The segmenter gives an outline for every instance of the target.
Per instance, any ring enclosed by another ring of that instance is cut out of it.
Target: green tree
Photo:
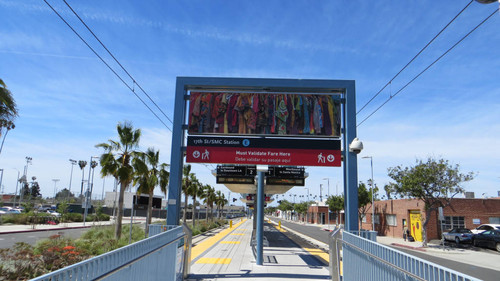
[[[186,223],[187,219],[188,203],[188,199],[194,192],[195,194],[194,189],[196,189],[197,188],[196,183],[196,176],[192,173],[191,172],[191,165],[188,164],[183,167],[182,189],[182,191],[184,194],[185,198],[184,202],[183,223]],[[193,215],[194,217],[194,212]]]
[[[264,210],[266,210],[266,214],[275,215],[276,213],[277,207],[268,207]]]
[[[138,147],[141,134],[140,129],[134,129],[131,123],[126,122],[124,123],[118,123],[117,130],[119,139],[118,141],[108,140],[108,143],[101,143],[96,145],[96,147],[105,149],[105,153],[101,155],[100,159],[101,171],[101,176],[103,177],[111,175],[117,179],[120,184],[120,190],[118,204],[118,211],[115,232],[115,238],[119,240],[121,236],[122,226],[124,195],[125,191],[129,186],[133,179],[134,174],[134,170],[131,164],[131,161]]]
[[[37,181],[33,181],[31,184],[30,192],[30,196],[33,198],[38,198],[42,196],[41,192],[40,191],[40,187],[38,182]]]
[[[146,235],[148,234],[150,225],[152,221],[152,213],[153,209],[152,206],[155,186],[159,186],[164,194],[166,194],[166,188],[168,184],[169,174],[165,169],[168,165],[164,163],[160,165],[159,155],[159,151],[155,151],[154,148],[150,148],[144,153],[138,152],[132,162],[135,172],[133,182],[134,186],[137,186],[137,194],[148,194],[148,205],[147,218],[145,230]],[[162,177],[163,173],[167,177]]]
[[[227,203],[228,202],[225,196],[222,192],[223,191],[218,190],[217,192],[216,190],[216,196],[215,203],[217,207],[217,217],[220,219],[223,211],[223,208]]]
[[[294,208],[293,203],[290,202],[286,200],[280,200],[279,204],[277,208],[282,211],[292,211]]]
[[[327,198],[326,203],[331,211],[336,213],[336,224],[338,225],[339,223],[340,211],[344,209],[344,199],[342,195],[332,195]]]
[[[28,182],[24,181],[22,181],[21,184],[22,184],[20,193],[22,198],[27,198],[29,197],[31,193],[30,188]]]
[[[61,219],[63,222],[68,220],[68,210],[69,206],[67,201],[65,200],[64,200],[58,204],[57,207],[57,212],[61,215]],[[67,198],[65,197],[60,197],[63,198]],[[57,194],[56,197],[57,199]]]
[[[201,197],[199,197],[203,199],[204,204],[206,204],[207,208],[210,206],[210,219],[213,220],[213,206],[216,200],[216,196],[215,189],[211,186],[207,184],[207,185],[204,186],[204,191]],[[207,220],[208,222],[209,217],[208,213],[206,218]]]
[[[388,175],[396,182],[391,184],[392,191],[402,197],[419,199],[424,202],[425,214],[425,219],[422,227],[423,233],[423,245],[427,246],[427,228],[432,212],[434,212],[440,207],[445,207],[449,205],[454,196],[465,191],[461,184],[464,182],[471,181],[475,176],[473,172],[465,174],[460,173],[458,164],[454,166],[450,164],[448,160],[440,159],[436,159],[429,157],[425,162],[417,159],[415,165],[408,167],[397,166],[388,168]]]
[[[372,189],[372,188],[367,189],[365,183],[361,182],[360,183],[358,187],[358,214],[359,224],[361,225],[363,217],[365,217],[369,209],[367,204],[370,204],[370,208],[372,208],[371,204],[372,200],[372,194],[374,195],[374,200],[375,200],[378,189],[376,185],[375,186],[372,193]],[[372,220],[374,219],[373,217]]]
[[[203,186],[198,180],[199,179],[195,179],[195,180],[193,183],[194,186],[192,187],[191,194],[193,198],[193,216],[192,220],[193,228],[195,227],[196,221],[196,207],[198,206],[196,200],[198,198],[202,196],[204,191]]]
[[[74,197],[74,194],[71,192],[66,188],[63,189],[56,193],[56,199],[65,199]]]
[[[294,210],[294,204],[286,200],[281,200],[277,202],[279,202],[278,209],[284,212],[290,211]]]
[[[307,214],[309,207],[310,206],[312,202],[308,202],[306,201],[307,202],[303,202],[295,204],[294,207],[295,211],[300,214],[303,215]]]

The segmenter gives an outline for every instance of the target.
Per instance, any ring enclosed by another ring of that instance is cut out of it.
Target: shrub
[[[110,220],[110,216],[106,214],[102,213],[100,214],[98,214],[99,221],[108,221]]]
[[[129,234],[130,229],[129,225],[125,225],[122,229],[122,236],[118,241],[114,239],[114,226],[94,227],[84,233],[76,242],[77,245],[86,250],[89,254],[94,255],[98,255],[121,247],[129,244]],[[144,239],[144,230],[135,224],[132,229],[132,243]]]
[[[10,249],[0,249],[0,281],[7,280],[27,280],[87,259],[92,256],[97,255],[128,245],[129,233],[130,229],[128,225],[123,227],[122,231],[123,235],[118,241],[114,239],[114,226],[98,227],[94,227],[84,233],[80,239],[75,240],[58,235],[54,235],[47,239],[41,240],[33,247],[25,243],[17,243]],[[135,224],[132,230],[132,242],[138,241],[144,238],[144,230]]]
[[[67,216],[66,219],[71,222],[83,222],[83,215],[79,213],[67,213],[66,216]]]
[[[0,280],[26,280],[67,266],[79,262],[88,258],[88,256],[82,253],[77,247],[73,246],[70,239],[62,239],[58,234],[49,239],[45,239],[39,242],[33,247],[25,243],[16,243],[12,249],[0,249]]]

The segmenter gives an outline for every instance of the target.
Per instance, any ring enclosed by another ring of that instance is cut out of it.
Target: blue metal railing
[[[149,225],[149,230],[148,237],[150,237],[158,234],[172,229],[177,227],[179,226],[173,225],[166,225],[156,224],[153,224]]]
[[[407,280],[419,280],[442,281],[454,280],[455,281],[475,281],[479,279],[466,275],[410,255],[350,233],[343,231],[341,241],[342,247],[343,281],[358,280],[382,280],[386,281]]]
[[[176,226],[169,230],[107,253],[58,270],[31,280],[37,281],[90,280],[182,280],[184,261],[185,232],[182,226]]]
[[[377,232],[375,231],[362,230],[358,231],[347,231],[350,233],[372,241],[375,242],[376,242]]]

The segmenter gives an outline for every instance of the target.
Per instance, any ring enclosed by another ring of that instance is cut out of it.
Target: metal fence
[[[179,226],[171,225],[152,224],[149,225],[149,230],[148,237],[150,237],[158,234],[172,229],[177,227]]]
[[[81,262],[33,279],[37,281],[54,281],[71,280],[75,281],[96,280],[118,280],[122,281],[131,280],[183,280],[184,267],[185,263],[185,247],[190,245],[189,240],[189,235],[185,231],[185,227],[181,226],[177,226],[167,231],[96,257]]]
[[[330,247],[330,272],[333,280],[341,280],[340,272],[342,272],[342,280],[346,281],[357,280],[386,280],[390,281],[403,280],[457,281],[475,281],[479,279],[460,273],[402,252],[339,229],[335,229],[331,234]]]

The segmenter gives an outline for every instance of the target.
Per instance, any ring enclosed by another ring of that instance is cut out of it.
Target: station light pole
[[[94,168],[98,165],[96,161],[93,161],[93,159],[96,159],[100,157],[96,156],[91,156],[90,159],[89,163],[90,163],[89,173],[87,185],[87,190],[85,193],[84,219],[83,224],[84,222],[84,227],[85,226],[87,214],[88,214],[88,208],[91,208],[91,198],[93,186],[93,174]],[[92,174],[92,178],[91,180],[91,176]]]
[[[372,231],[375,231],[375,226],[374,213],[375,215],[374,208],[374,189],[373,170],[373,157],[371,156],[364,156],[363,159],[370,159],[371,167],[371,194],[372,200],[371,204],[372,212]]]
[[[72,166],[71,165],[70,179],[69,184],[69,188],[67,196],[67,200],[69,203],[69,197],[71,192],[72,182],[72,177],[74,165],[78,164],[77,163],[77,161],[72,159],[69,159],[70,162]]]
[[[58,181],[60,181],[60,179],[52,179],[52,180],[54,183],[54,204],[56,200],[56,186]]]
[[[14,169],[18,172],[16,183],[16,187],[14,195],[14,201],[13,206],[15,209],[16,205],[16,199],[18,188],[20,176],[20,171],[15,168],[11,168]]]
[[[328,183],[327,187],[328,185],[328,193],[327,194],[329,198],[330,194],[330,190],[329,179],[331,178],[323,178],[323,180],[327,180],[327,185]]]
[[[26,161],[26,164],[24,168],[24,173],[22,179],[23,179],[23,183],[20,190],[20,195],[19,206],[21,203],[23,198],[24,192],[24,188],[28,183],[27,179],[28,165],[31,164],[32,164],[32,157],[27,156],[25,157]]]

